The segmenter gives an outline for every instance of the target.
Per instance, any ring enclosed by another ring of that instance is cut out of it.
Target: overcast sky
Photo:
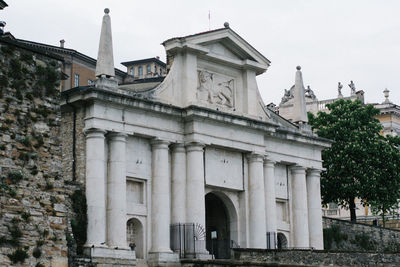
[[[183,36],[221,27],[226,20],[230,23],[230,27],[272,62],[268,71],[258,77],[258,86],[266,104],[272,102],[279,104],[284,91],[293,85],[296,66],[301,64],[305,86],[310,85],[319,100],[337,97],[337,82],[342,82],[345,86],[342,91],[345,96],[350,95],[349,81],[354,80],[357,90],[364,90],[367,103],[382,102],[384,98],[382,92],[386,87],[391,91],[390,100],[400,105],[400,1],[396,0],[375,1],[361,0],[326,0],[276,0],[244,1],[200,0],[193,1],[185,0],[144,1],[128,0],[69,0],[65,1],[47,0],[5,0],[9,6],[0,12],[0,19],[7,22],[6,30],[11,32],[15,37],[59,46],[59,39],[66,39],[66,48],[71,48],[95,58],[97,54],[100,29],[104,7],[110,8],[113,34],[114,58],[116,67],[126,71],[120,62],[150,57],[159,56],[165,61],[165,52],[161,42],[172,37]],[[210,23],[208,17],[209,11],[212,13]]]

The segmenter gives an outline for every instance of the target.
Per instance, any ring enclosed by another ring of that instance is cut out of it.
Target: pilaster
[[[172,147],[172,163],[171,192],[171,205],[172,203],[171,212],[171,224],[180,223],[186,223],[186,152],[184,144],[174,144]]]

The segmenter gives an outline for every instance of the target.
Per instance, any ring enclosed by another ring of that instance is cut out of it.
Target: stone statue
[[[283,98],[282,96],[281,103],[279,104],[283,104],[288,101],[294,97],[293,94],[292,90],[293,86],[290,90],[284,89],[285,92]]]
[[[199,100],[206,101],[212,104],[217,104],[231,108],[233,107],[233,87],[234,79],[218,82],[214,81],[214,74],[206,71],[199,71],[199,86],[197,89],[197,96]]]
[[[348,86],[350,87],[351,91],[351,95],[355,95],[356,93],[356,89],[355,85],[353,81],[352,80]]]
[[[342,98],[343,97],[342,93],[341,89],[342,91],[343,86],[340,81],[339,83],[338,81],[338,98]]]
[[[314,99],[315,101],[316,97],[313,91],[308,84],[306,91],[305,89],[305,96],[311,98],[313,101]]]

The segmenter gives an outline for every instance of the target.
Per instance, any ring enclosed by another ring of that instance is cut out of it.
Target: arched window
[[[130,70],[130,75],[134,76],[135,72],[135,70],[133,66]]]
[[[150,74],[151,72],[151,66],[149,63],[146,67],[146,74]]]

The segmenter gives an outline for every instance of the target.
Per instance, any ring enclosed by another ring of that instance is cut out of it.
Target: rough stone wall
[[[66,236],[68,218],[72,216],[71,210],[70,195],[79,187],[63,177],[62,166],[62,149],[60,135],[60,121],[61,115],[59,105],[58,90],[60,75],[61,63],[53,58],[41,55],[2,41],[0,45],[0,221],[0,266],[68,266],[68,250]]]
[[[238,262],[232,262],[231,265],[245,265],[247,266],[258,265],[280,264],[276,266],[383,266],[392,267],[400,265],[400,258],[398,253],[387,253],[347,252],[329,252],[306,250],[285,250],[281,251],[277,250],[247,249],[234,249],[234,260]]]
[[[377,251],[396,252],[400,252],[400,231],[398,230],[383,228],[375,226],[358,223],[353,223],[349,221],[342,220],[324,217],[323,219],[324,237],[324,248],[328,250],[363,251]]]
[[[396,230],[400,230],[400,218],[397,216],[393,218],[385,218],[385,228],[395,229]],[[357,219],[358,222],[364,224],[373,225],[373,220],[359,220]],[[382,226],[383,224],[383,222],[381,218],[378,218],[377,221],[378,225]]]

